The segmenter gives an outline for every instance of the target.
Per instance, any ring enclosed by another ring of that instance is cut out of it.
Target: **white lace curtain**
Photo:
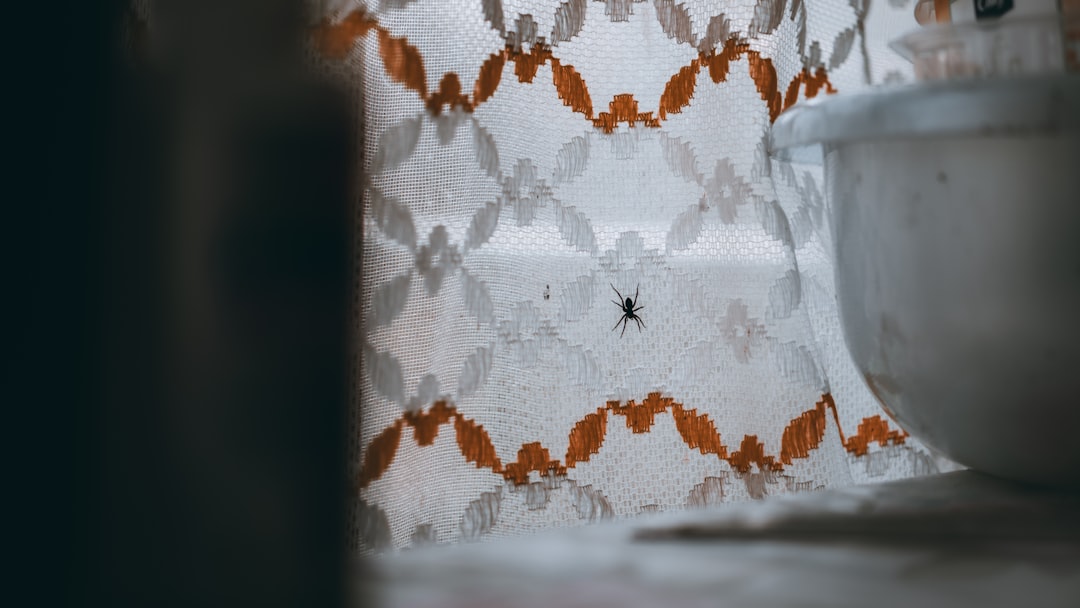
[[[848,359],[835,309],[827,214],[820,167],[777,161],[768,154],[769,125],[783,109],[804,98],[911,79],[909,68],[885,43],[915,25],[913,0],[372,0],[323,3],[311,44],[324,66],[354,90],[363,116],[357,138],[363,163],[357,214],[361,268],[357,284],[352,536],[359,551],[503,537],[553,527],[931,472],[944,465],[888,419]]]

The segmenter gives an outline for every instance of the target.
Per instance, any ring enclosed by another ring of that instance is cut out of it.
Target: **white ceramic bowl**
[[[886,411],[911,434],[960,463],[985,472],[1019,480],[1068,485],[1080,484],[1080,75],[932,83],[834,97],[797,106],[777,119],[773,132],[773,154],[822,143],[840,315],[850,355]]]

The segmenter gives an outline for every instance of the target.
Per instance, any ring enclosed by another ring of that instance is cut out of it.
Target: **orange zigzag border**
[[[853,436],[845,438],[832,395],[826,392],[814,407],[792,420],[783,430],[779,456],[767,455],[757,435],[745,435],[737,451],[729,452],[709,417],[657,393],[650,393],[642,403],[610,401],[575,424],[569,435],[569,447],[564,462],[551,458],[548,449],[537,442],[523,444],[516,461],[503,465],[497,455],[489,436],[482,426],[466,418],[444,401],[436,402],[427,413],[407,412],[373,439],[364,454],[358,480],[360,490],[382,476],[392,463],[405,426],[413,427],[413,436],[418,446],[431,445],[437,436],[440,426],[452,420],[461,454],[478,468],[488,468],[515,484],[528,483],[530,473],[565,475],[568,469],[598,453],[605,439],[609,414],[624,416],[627,427],[637,434],[649,433],[657,414],[670,411],[679,433],[689,448],[698,450],[703,454],[714,454],[740,472],[748,472],[754,464],[760,469],[781,471],[795,459],[807,458],[824,440],[827,410],[831,410],[844,448],[856,456],[865,456],[872,441],[882,446],[903,444],[908,436],[907,432],[890,429],[888,423],[878,415],[864,418]]]
[[[452,71],[444,74],[436,91],[429,93],[423,59],[417,48],[409,44],[406,38],[393,36],[362,8],[350,13],[336,25],[325,21],[313,29],[313,38],[321,53],[330,59],[344,59],[359,38],[375,30],[379,40],[379,51],[387,74],[394,80],[419,94],[433,115],[439,115],[445,106],[471,112],[494,94],[500,83],[506,61],[514,62],[514,73],[521,83],[531,83],[541,65],[551,63],[553,83],[563,103],[609,134],[621,123],[656,127],[671,114],[677,114],[690,104],[701,68],[707,68],[712,81],[717,84],[726,80],[731,62],[746,57],[749,72],[763,101],[767,104],[771,122],[798,100],[800,87],[804,90],[806,99],[814,97],[820,92],[835,93],[825,69],[820,67],[812,73],[805,68],[798,72],[781,95],[773,62],[734,37],[727,39],[719,53],[714,50],[702,53],[669,79],[655,112],[640,112],[632,94],[617,94],[609,104],[609,111],[595,114],[586,83],[573,66],[564,64],[552,54],[549,46],[537,43],[526,53],[510,46],[490,56],[481,67],[471,97],[463,94],[459,76]]]

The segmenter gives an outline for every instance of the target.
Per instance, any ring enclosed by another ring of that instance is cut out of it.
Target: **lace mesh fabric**
[[[362,109],[358,295],[356,335],[353,542],[362,551],[512,536],[546,528],[931,472],[942,464],[886,417],[847,357],[836,311],[821,167],[770,160],[766,144],[770,124],[784,108],[809,97],[910,78],[907,65],[885,48],[886,41],[915,25],[912,3],[901,0],[597,0],[374,0],[328,3],[312,35],[313,48],[327,68],[354,88]],[[625,298],[634,301],[641,322],[619,323]]]

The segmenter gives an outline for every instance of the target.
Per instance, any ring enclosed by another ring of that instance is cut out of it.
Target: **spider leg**
[[[618,302],[612,301],[612,303],[619,307],[621,309],[623,308],[623,304],[622,304]]]
[[[639,285],[638,285],[635,290],[635,296],[632,303],[632,306],[636,306],[636,302],[638,298],[639,294]]]
[[[618,328],[619,324],[623,322],[626,318],[626,317],[625,313],[622,318],[620,318],[612,329],[612,331],[613,331]]]
[[[640,331],[642,327],[645,327],[643,320],[636,316],[635,315],[634,319],[637,323]]]
[[[620,292],[614,287],[614,285],[609,283],[609,284],[619,297],[620,301],[623,300],[623,299]],[[620,302],[619,306],[622,307],[622,305]]]
[[[644,308],[644,305],[637,307],[633,309],[635,313],[636,312]]]
[[[630,317],[626,315],[624,315],[624,320],[623,329],[620,335],[620,339],[625,333],[625,331],[628,323],[630,319]]]

